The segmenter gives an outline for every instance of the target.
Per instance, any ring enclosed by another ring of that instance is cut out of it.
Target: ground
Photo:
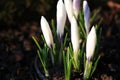
[[[36,55],[37,57],[36,51],[36,47],[31,37],[31,36],[35,36],[39,42],[41,40],[40,36],[41,32],[39,25],[39,23],[33,22],[31,23],[27,22],[25,23],[20,25],[6,26],[3,25],[0,31],[0,80],[38,80],[37,77],[39,78],[38,75],[35,70],[35,64],[34,66]],[[101,17],[103,18],[103,21],[101,25],[102,29],[102,36],[100,42],[99,56],[100,54],[101,56],[101,57],[96,70],[91,79],[94,80],[119,80],[120,76],[120,62],[119,64],[120,56],[120,50],[119,46],[120,42],[120,15],[117,15],[120,13],[119,6],[117,3],[117,8],[113,9],[110,7],[110,10],[103,9],[105,10],[103,11],[101,11],[98,17],[98,18]],[[62,76],[56,77],[58,76],[54,77],[54,80],[60,80],[64,79],[64,76]],[[77,77],[75,77],[75,80],[80,80],[81,75],[79,75],[77,79]],[[109,3],[109,7],[110,5],[111,7],[111,3]],[[41,42],[40,44],[42,44]]]

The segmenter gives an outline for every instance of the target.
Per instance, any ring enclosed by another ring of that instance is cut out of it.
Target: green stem
[[[88,80],[90,78],[92,67],[92,61],[90,61],[86,60],[86,64],[84,74],[84,80]]]
[[[46,68],[46,64],[44,63],[43,62],[42,58],[40,54],[39,50],[37,50],[38,55],[43,67],[45,74],[46,78],[47,76],[48,78],[49,74]]]
[[[52,48],[50,48],[50,54],[53,66],[54,66],[54,62],[55,64],[54,59],[54,58],[52,50]]]

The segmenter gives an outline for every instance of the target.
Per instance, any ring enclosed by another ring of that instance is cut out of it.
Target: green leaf
[[[83,24],[79,21],[79,32],[81,32],[80,38],[81,37],[85,39],[87,38],[87,35]]]
[[[86,61],[85,69],[84,74],[84,80],[88,80],[91,76],[92,64],[93,64],[92,61]]]
[[[38,42],[33,35],[32,38],[40,51],[42,51],[42,50]]]
[[[64,40],[63,47],[65,47],[67,41],[68,35],[68,33],[66,33]]]
[[[84,68],[85,70],[86,60],[86,54],[84,52]]]
[[[67,53],[63,52],[63,56],[64,66],[65,80],[70,80],[71,70],[71,64],[70,53],[69,55],[70,50],[68,46],[67,51]]]
[[[91,23],[92,25],[95,20],[97,16],[101,9],[98,9],[93,15],[90,21]]]
[[[54,20],[52,19],[51,21],[52,31],[55,35],[56,31]]]
[[[92,76],[94,72],[95,71],[99,61],[101,56],[99,56],[94,64],[93,71],[92,69],[91,76]]]
[[[41,51],[37,50],[38,55],[42,65],[45,73],[45,75],[49,75],[49,73],[46,67],[46,62],[45,64],[40,54],[40,52]]]

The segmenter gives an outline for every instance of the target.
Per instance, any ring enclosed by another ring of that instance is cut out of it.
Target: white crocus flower
[[[64,2],[66,10],[68,17],[69,21],[71,22],[73,15],[73,11],[72,0],[64,0]]]
[[[76,18],[77,18],[80,10],[80,0],[73,0],[73,11]]]
[[[64,33],[64,29],[66,18],[66,12],[65,7],[62,0],[59,0],[57,4],[57,33],[60,38],[62,37]]]
[[[74,52],[74,57],[75,61],[77,61],[78,55],[79,45],[79,41],[78,28],[77,22],[74,16],[73,17],[71,21],[71,40]]]
[[[52,45],[53,47],[53,38],[52,33],[50,29],[50,27],[46,19],[42,16],[41,19],[41,29],[44,36],[46,42],[49,48],[51,48]]]
[[[84,17],[85,27],[87,34],[89,33],[90,25],[90,9],[86,0],[84,1],[83,2],[83,7]]]
[[[91,60],[92,56],[93,57],[95,49],[96,43],[96,31],[94,26],[93,26],[87,37],[86,48],[86,54],[87,60]]]

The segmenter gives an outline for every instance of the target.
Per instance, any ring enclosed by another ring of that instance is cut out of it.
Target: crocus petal
[[[41,29],[44,36],[46,42],[49,48],[51,48],[51,47],[53,44],[53,38],[52,33],[50,29],[49,25],[46,19],[42,16],[41,19]]]
[[[73,17],[71,21],[71,39],[74,52],[74,56],[75,60],[77,60],[79,47],[79,40],[78,31],[78,27],[77,22],[74,16]]]
[[[80,0],[73,0],[73,11],[76,18],[77,18],[80,10]]]
[[[57,4],[57,32],[58,36],[62,37],[64,32],[64,28],[66,19],[66,12],[65,7],[62,0],[59,0]]]
[[[64,2],[66,10],[68,17],[69,21],[71,22],[73,15],[73,11],[72,0],[64,0]]]
[[[84,17],[85,27],[87,34],[89,33],[90,25],[90,9],[86,0],[84,1],[83,2],[83,7]]]
[[[96,31],[94,25],[88,35],[86,45],[86,54],[87,60],[91,60],[91,59],[93,56],[95,50],[96,42]]]

